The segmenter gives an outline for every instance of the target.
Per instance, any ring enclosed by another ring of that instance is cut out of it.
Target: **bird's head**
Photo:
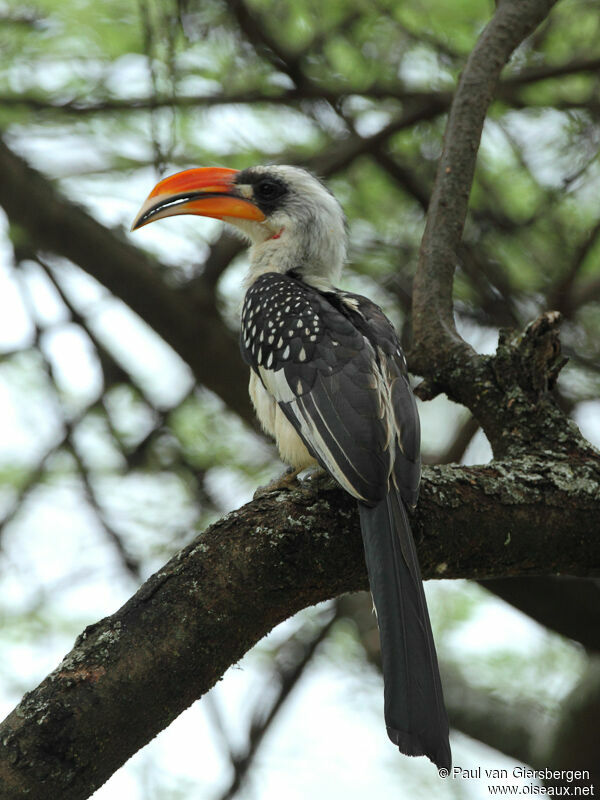
[[[192,214],[220,219],[232,225],[248,239],[252,245],[250,279],[263,272],[298,270],[306,281],[330,286],[338,281],[345,258],[346,248],[345,218],[337,200],[314,175],[303,169],[290,166],[257,166],[240,171],[221,168],[200,168],[187,170],[161,180],[151,192],[134,221],[132,231],[155,220],[178,214]]]

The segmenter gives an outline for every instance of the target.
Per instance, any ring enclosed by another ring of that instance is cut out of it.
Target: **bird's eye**
[[[279,197],[285,193],[285,189],[280,183],[270,179],[264,179],[254,185],[254,194],[258,200],[267,201],[272,201]]]

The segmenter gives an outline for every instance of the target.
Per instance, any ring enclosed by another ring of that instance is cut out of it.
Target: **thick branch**
[[[53,796],[68,800],[86,798],[128,758],[213,685],[220,676],[277,623],[306,606],[348,591],[367,587],[357,516],[345,493],[328,485],[260,498],[213,525],[150,579],[120,611],[86,630],[58,668],[5,720],[0,731],[0,794],[7,800],[26,795],[32,800]],[[595,533],[600,506],[600,458],[569,464],[525,460],[479,467],[427,467],[418,511],[413,521],[425,577],[492,577],[570,572],[581,575],[600,575],[600,540]]]
[[[415,347],[413,354],[414,369],[421,374],[429,374],[447,360],[449,355],[460,356],[463,363],[472,353],[471,349],[457,334],[453,320],[452,289],[454,272],[461,240],[484,120],[500,78],[500,74],[513,51],[548,14],[556,0],[504,0],[498,7],[496,14],[483,32],[468,60],[455,94],[446,128],[443,152],[439,163],[422,244],[413,295]]]
[[[446,391],[451,398],[469,407],[482,426],[491,444],[496,458],[515,458],[527,453],[539,453],[543,459],[552,451],[557,459],[561,453],[563,458],[597,456],[596,451],[581,435],[574,423],[568,419],[554,400],[550,390],[554,387],[558,375],[567,360],[562,357],[558,329],[560,318],[559,312],[546,312],[528,325],[522,334],[509,329],[501,329],[496,355],[492,357],[472,355],[464,364],[454,360],[417,386],[415,393],[425,401],[441,391]]]

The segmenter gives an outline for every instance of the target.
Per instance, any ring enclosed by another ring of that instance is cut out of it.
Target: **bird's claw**
[[[292,491],[299,483],[297,476],[303,470],[296,470],[289,466],[282,474],[263,486],[258,487],[254,493],[253,500],[281,490]]]

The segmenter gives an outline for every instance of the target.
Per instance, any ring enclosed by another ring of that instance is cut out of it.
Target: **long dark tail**
[[[376,609],[380,634],[384,687],[384,709],[388,735],[404,754],[415,756],[426,755],[440,768],[451,769],[448,723],[444,703],[436,654],[415,546],[404,504],[396,490],[392,489],[385,499],[372,508],[359,504],[361,527],[371,591]]]

